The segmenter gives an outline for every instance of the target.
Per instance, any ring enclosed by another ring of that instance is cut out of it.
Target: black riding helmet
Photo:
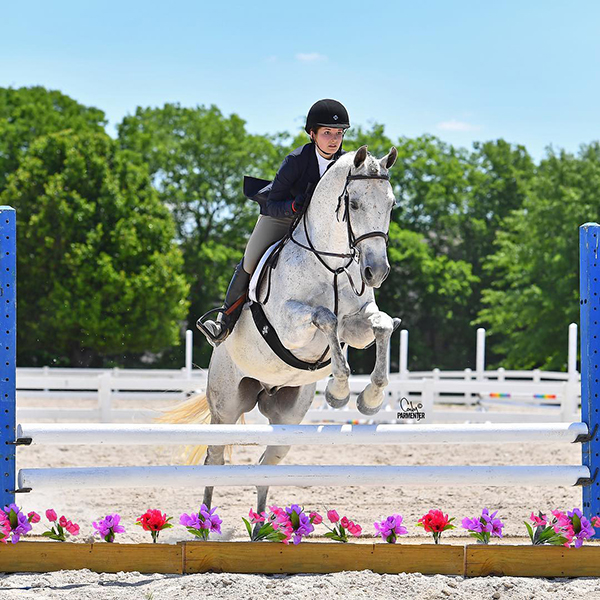
[[[319,126],[326,127],[348,129],[350,125],[349,115],[345,107],[338,101],[331,99],[322,99],[313,104],[308,113],[305,126],[305,130],[309,135],[311,130]]]

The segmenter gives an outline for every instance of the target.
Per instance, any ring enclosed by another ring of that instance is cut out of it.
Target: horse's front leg
[[[296,301],[287,301],[286,306],[290,316],[290,322],[296,325],[295,331],[291,329],[286,336],[291,347],[298,347],[307,342],[314,334],[314,329],[298,327],[299,324],[312,325],[321,331],[325,336],[330,349],[332,377],[328,382],[326,390],[326,401],[334,408],[341,408],[349,402],[350,390],[348,382],[350,374],[350,368],[342,350],[338,334],[338,320],[335,314],[327,308],[322,306],[315,307]],[[286,344],[282,335],[282,343]]]
[[[326,389],[326,399],[329,405],[335,408],[340,408],[344,406],[348,403],[350,395],[350,390],[348,382],[350,374],[350,368],[342,350],[338,334],[338,320],[335,314],[325,307],[318,307],[313,310],[312,322],[326,337],[330,349],[332,373],[332,378],[329,379]]]
[[[388,375],[389,370],[387,349],[392,332],[400,325],[400,319],[394,318],[379,310],[375,302],[369,302],[357,313],[343,319],[343,339],[348,340],[353,347],[365,347],[374,337],[376,345],[376,361],[371,377],[371,382],[359,395],[357,399],[357,408],[362,414],[373,415],[379,411],[384,401],[384,392],[389,382]],[[366,342],[361,344],[361,339]]]

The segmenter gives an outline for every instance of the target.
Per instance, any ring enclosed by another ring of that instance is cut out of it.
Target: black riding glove
[[[292,202],[292,210],[295,214],[296,213],[302,212],[302,210],[306,201],[306,196],[303,194],[299,194]]]

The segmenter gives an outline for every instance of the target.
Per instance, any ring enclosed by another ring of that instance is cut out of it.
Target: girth
[[[251,302],[250,307],[255,324],[262,337],[273,351],[279,358],[290,366],[297,369],[308,371],[315,371],[329,366],[331,362],[331,357],[324,361],[323,358],[329,351],[329,345],[319,360],[314,363],[309,363],[298,358],[282,344],[275,330],[266,317],[262,306],[255,302]],[[346,345],[342,343],[342,348]]]

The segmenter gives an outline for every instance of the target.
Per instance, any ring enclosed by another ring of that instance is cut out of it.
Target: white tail
[[[155,422],[162,423],[195,424],[209,424],[211,420],[210,406],[205,392],[203,392],[194,396],[172,408],[163,412],[161,416],[155,419]],[[196,465],[201,462],[206,453],[207,445],[199,445],[197,446],[185,446],[182,454],[186,465]],[[228,461],[231,462],[233,445],[227,445],[225,448],[225,455]],[[243,414],[238,423],[245,424],[245,419]]]

